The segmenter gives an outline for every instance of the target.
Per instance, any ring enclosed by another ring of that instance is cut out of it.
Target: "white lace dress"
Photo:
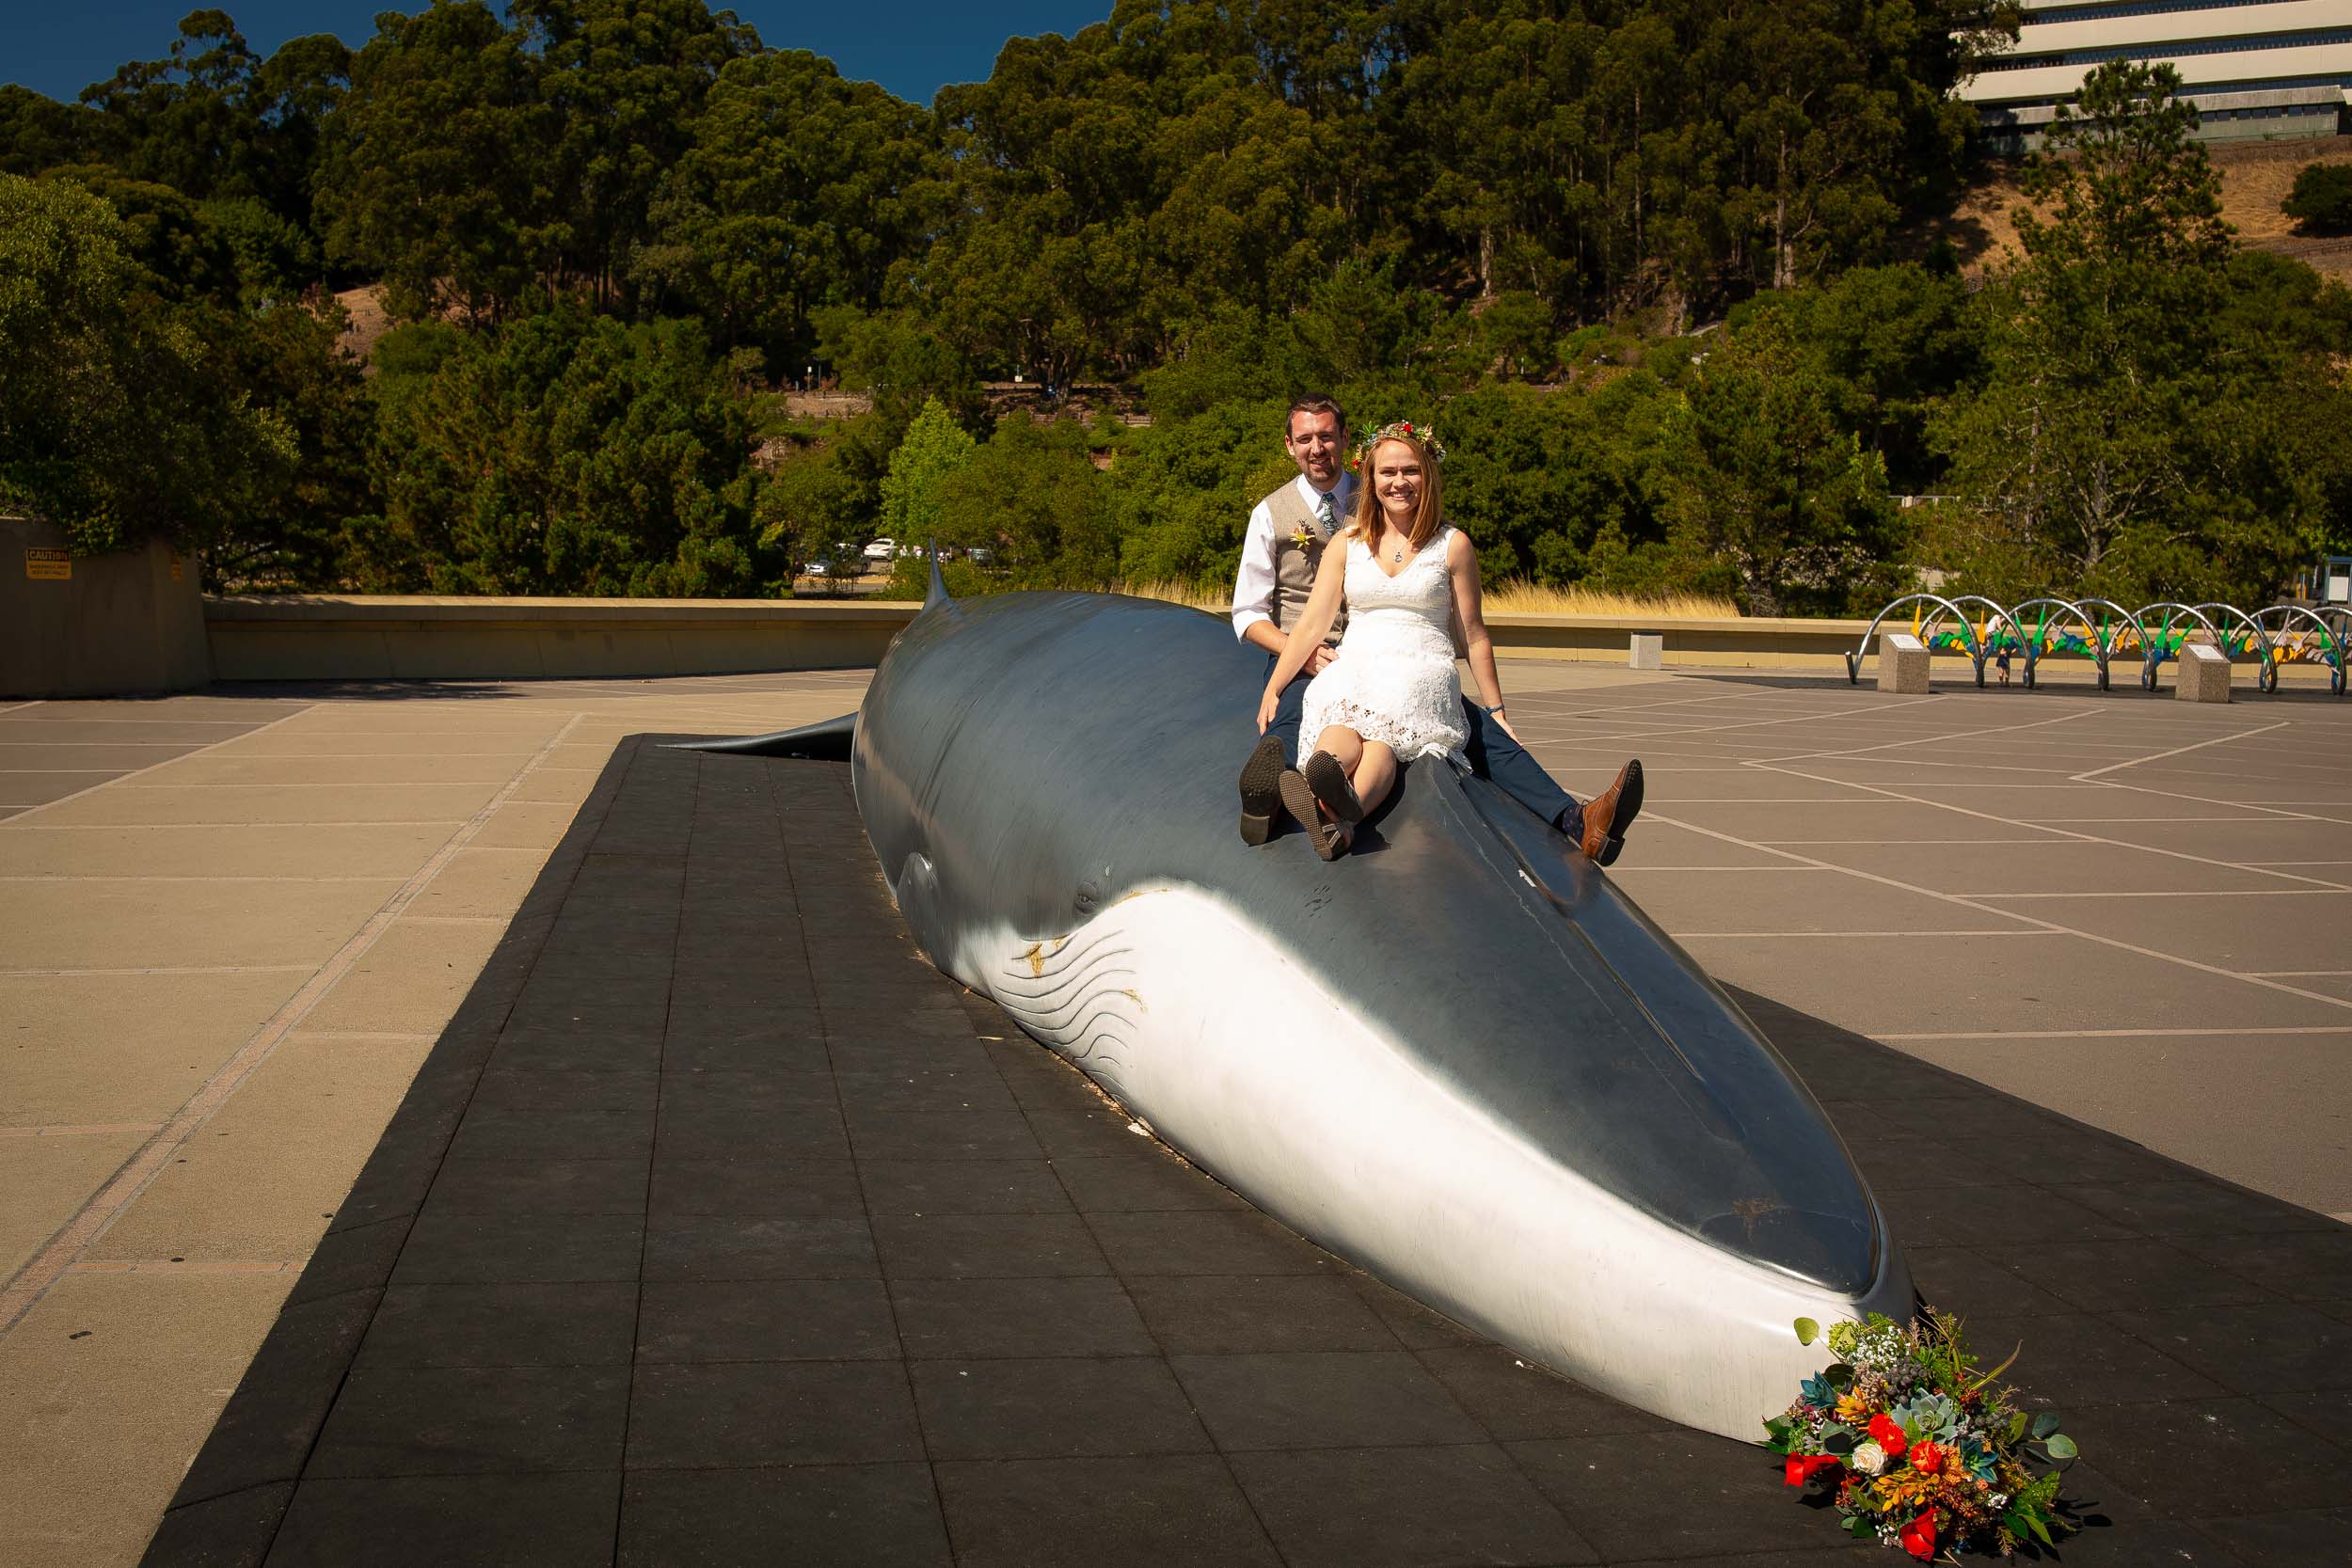
[[[1445,551],[1454,530],[1441,526],[1435,536],[1391,578],[1360,539],[1348,541],[1343,581],[1348,622],[1335,659],[1311,682],[1303,697],[1301,736],[1304,750],[1311,750],[1322,730],[1337,723],[1393,748],[1401,759],[1459,752],[1466,737],[1452,634],[1453,595]]]

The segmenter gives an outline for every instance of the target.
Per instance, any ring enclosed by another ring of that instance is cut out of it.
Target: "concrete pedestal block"
[[[2181,647],[2175,697],[2183,701],[2228,704],[2231,700],[2231,665],[2227,657],[2212,646],[2190,642]]]
[[[1924,694],[1930,691],[1931,657],[1928,647],[1908,632],[1881,633],[1879,643],[1878,689],[1904,694]]]
[[[1638,671],[1660,671],[1662,667],[1663,634],[1637,632],[1629,636],[1629,668]]]
[[[0,699],[89,697],[186,689],[203,687],[213,679],[197,562],[155,540],[103,556],[75,556],[62,529],[23,517],[0,517]]]

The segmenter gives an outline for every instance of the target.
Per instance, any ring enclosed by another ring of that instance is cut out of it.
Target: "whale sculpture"
[[[1818,1104],[1737,1006],[1568,841],[1490,784],[1436,761],[1418,765],[1349,856],[1325,864],[1295,835],[1252,849],[1232,832],[1232,767],[1250,746],[1262,665],[1217,618],[1165,603],[1106,594],[1041,593],[948,600],[934,575],[931,601],[890,646],[856,715],[777,736],[707,743],[707,749],[850,757],[857,810],[901,912],[930,959],[1067,1057],[1185,1156],[1307,1237],[1528,1357],[1666,1418],[1751,1442],[1823,1355],[1797,1343],[1791,1320],[1911,1312],[1913,1287],[1884,1218]]]

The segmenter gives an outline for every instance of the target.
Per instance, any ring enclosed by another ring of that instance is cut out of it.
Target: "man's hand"
[[[1335,651],[1327,644],[1319,644],[1311,654],[1308,659],[1305,673],[1311,676],[1319,673],[1333,661],[1336,656]]]

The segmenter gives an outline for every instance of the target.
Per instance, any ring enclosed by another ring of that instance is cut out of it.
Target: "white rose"
[[[1875,1441],[1867,1441],[1854,1449],[1849,1461],[1851,1467],[1859,1473],[1870,1476],[1880,1475],[1885,1467],[1886,1456],[1881,1446]]]

